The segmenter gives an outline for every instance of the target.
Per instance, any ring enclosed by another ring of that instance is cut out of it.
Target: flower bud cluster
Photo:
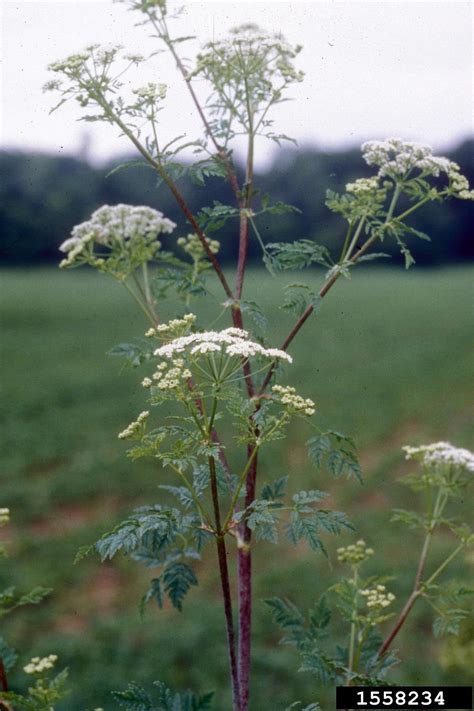
[[[383,585],[377,585],[376,587],[364,589],[359,591],[359,594],[367,598],[366,606],[373,609],[376,611],[380,610],[390,605],[395,599],[395,595],[392,593],[386,593],[386,587]]]
[[[374,554],[374,550],[371,548],[367,548],[364,540],[360,539],[354,544],[344,547],[337,548],[337,557],[340,562],[346,562],[352,565],[356,565],[369,559]]]
[[[134,89],[133,92],[137,97],[138,99],[143,101],[147,103],[153,103],[159,100],[163,100],[166,98],[167,90],[167,85],[163,83],[158,84],[150,82],[145,85],[141,87]]]
[[[49,670],[53,668],[58,658],[57,655],[51,654],[48,656],[43,658],[37,657],[32,658],[30,663],[29,663],[24,667],[24,671],[28,674],[34,675],[35,674],[41,674],[45,671]]]
[[[203,258],[205,254],[204,248],[198,236],[192,233],[178,239],[177,243],[185,252],[191,256],[194,261],[197,261]],[[219,252],[220,246],[219,240],[207,240],[210,252],[215,255]]]
[[[153,380],[147,378],[141,383],[145,387],[151,387],[152,385],[162,391],[175,389],[179,387],[183,381],[185,382],[192,377],[192,373],[185,365],[184,359],[180,358],[172,359],[171,367],[165,362],[161,362],[157,367],[156,371],[153,375]]]
[[[448,442],[443,441],[427,445],[422,445],[417,447],[409,446],[404,446],[403,449],[406,454],[406,459],[414,459],[420,461],[426,467],[435,469],[439,467],[452,467],[461,471],[474,472],[474,453],[466,449],[455,447]]]
[[[126,429],[119,433],[118,438],[121,439],[132,439],[143,432],[146,422],[149,416],[149,411],[142,411],[137,418],[137,420],[130,423]]]
[[[358,179],[354,182],[346,184],[346,191],[355,195],[362,195],[371,194],[380,188],[379,181],[377,177],[373,177],[371,178],[362,178]]]
[[[196,315],[192,313],[188,313],[180,319],[171,319],[168,323],[160,324],[147,330],[145,334],[146,337],[155,337],[157,336],[165,338],[177,336],[187,332],[192,327],[196,320]]]
[[[0,508],[0,526],[3,526],[8,524],[10,520],[10,509],[8,508]]]
[[[83,51],[85,52],[71,54],[63,59],[52,63],[48,66],[48,70],[55,72],[59,72],[67,74],[75,74],[82,69],[85,63],[90,57],[90,51]],[[47,90],[47,85],[45,85],[45,89]]]
[[[275,385],[271,388],[274,395],[274,399],[281,403],[290,412],[311,416],[315,414],[315,404],[310,398],[304,398],[297,394],[294,387],[288,386]]]
[[[75,80],[82,78],[87,80],[90,76],[95,76],[96,83],[105,87],[108,81],[106,75],[107,70],[112,64],[124,46],[119,44],[102,47],[96,43],[88,46],[81,52],[71,54],[64,59],[51,63],[48,67],[49,70]],[[61,89],[61,82],[57,81],[54,86],[50,81],[43,88],[45,91]],[[100,69],[102,70],[90,73],[90,68],[93,66],[96,70]]]
[[[474,190],[470,188],[468,179],[464,176],[455,170],[453,170],[447,174],[450,180],[450,187],[456,196],[461,199],[474,200]],[[459,165],[457,168],[459,169]]]
[[[386,200],[387,192],[386,185],[381,186],[378,177],[374,177],[370,178],[362,178],[350,183],[346,184],[346,192],[360,200],[369,200],[372,202],[382,203]]]

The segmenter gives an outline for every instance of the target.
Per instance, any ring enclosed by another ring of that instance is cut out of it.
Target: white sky
[[[429,143],[436,148],[447,148],[473,132],[473,3],[455,0],[395,2],[384,0],[342,2],[326,0],[309,2],[245,1],[233,2],[187,1],[184,16],[175,26],[180,35],[196,34],[204,40],[222,35],[227,27],[250,20],[271,31],[281,31],[291,42],[305,45],[297,65],[306,72],[306,80],[291,91],[295,101],[282,105],[275,113],[277,131],[294,136],[302,144],[315,144],[330,148],[393,135]],[[1,0],[2,47],[0,147],[67,153],[78,152],[87,142],[92,159],[102,160],[129,149],[125,139],[119,139],[109,125],[76,123],[80,110],[74,102],[48,117],[53,95],[40,92],[48,77],[46,65],[93,42],[125,44],[129,50],[145,52],[155,46],[133,22],[140,16],[109,0]],[[180,82],[167,55],[158,55],[153,61],[153,69],[142,71],[138,84],[153,80],[171,84],[167,113],[163,113],[163,138],[170,138],[179,133],[197,134],[200,126],[184,86]],[[273,147],[262,144],[260,163],[269,157]],[[191,57],[192,45],[184,44],[181,49]]]

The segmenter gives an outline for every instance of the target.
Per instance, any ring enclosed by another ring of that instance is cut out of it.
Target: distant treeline
[[[109,174],[116,164],[98,168],[76,158],[0,151],[0,259],[4,265],[31,265],[58,261],[58,246],[69,234],[72,226],[86,219],[94,209],[103,204],[146,204],[157,208],[178,223],[177,237],[189,231],[165,185],[157,186],[156,175],[148,168],[136,165]],[[261,195],[268,194],[272,202],[282,201],[293,205],[301,211],[260,220],[263,239],[268,242],[307,238],[334,247],[342,238],[344,227],[341,219],[325,207],[325,189],[343,190],[345,183],[371,173],[361,158],[359,150],[328,152],[307,148],[302,150],[282,152],[266,172],[256,176],[255,184],[259,191],[254,201],[258,207]],[[418,264],[430,265],[474,259],[474,202],[453,200],[443,205],[430,204],[413,216],[413,227],[431,236],[432,244],[420,240],[411,243],[413,253]],[[234,204],[226,182],[212,178],[201,188],[183,179],[180,187],[194,212],[213,203],[213,199],[225,204]],[[472,185],[474,181],[474,138],[463,143],[448,156],[459,164]],[[221,257],[224,261],[236,252],[236,227],[230,222],[216,235],[221,241]],[[261,250],[254,239],[251,244],[251,258],[257,257]],[[383,250],[397,254],[392,245],[384,244]]]

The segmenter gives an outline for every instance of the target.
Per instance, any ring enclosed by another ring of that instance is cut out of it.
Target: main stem
[[[221,583],[224,605],[228,645],[229,663],[232,683],[233,711],[242,711],[240,696],[239,678],[236,654],[235,636],[232,609],[232,602],[227,559],[227,554],[224,536],[222,529],[218,492],[215,459],[210,456],[208,460],[210,474],[211,492],[214,510],[216,529],[216,542]]]
[[[244,520],[239,527],[237,534],[238,546],[238,583],[239,605],[239,645],[238,649],[239,663],[239,677],[242,711],[247,711],[249,702],[249,692],[251,657],[252,590],[251,531]],[[254,120],[251,94],[246,79],[245,82],[248,129],[248,138],[245,183],[240,208],[239,248],[237,265],[235,289],[236,300],[240,300],[242,293],[247,262],[249,241],[249,219],[252,199],[254,167]],[[257,452],[254,445],[248,445],[247,450],[247,461],[251,463],[246,479],[245,507],[249,506],[255,498],[257,470]],[[244,369],[247,391],[250,398],[255,394],[250,371],[246,373]]]
[[[0,684],[2,691],[7,692],[8,690],[8,682],[5,667],[2,659],[0,656]]]
[[[251,656],[251,634],[252,612],[252,563],[251,540],[251,529],[244,523],[239,527],[238,536],[238,580],[239,586],[238,590],[239,598],[239,679],[241,691],[241,697],[242,711],[248,711]],[[247,477],[246,486],[245,507],[249,506],[255,498],[257,467],[257,455],[255,455]],[[253,451],[249,446],[248,457],[252,457]]]

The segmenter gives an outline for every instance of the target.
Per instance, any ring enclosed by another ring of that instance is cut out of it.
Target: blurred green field
[[[201,585],[186,600],[183,613],[150,607],[141,623],[136,605],[152,574],[123,559],[103,566],[92,558],[72,566],[77,547],[94,540],[134,506],[159,500],[158,484],[169,480],[153,462],[128,460],[116,434],[144,407],[144,393],[138,384],[149,369],[122,370],[121,362],[105,355],[114,344],[143,335],[144,321],[119,285],[89,272],[62,273],[56,270],[4,271],[1,275],[2,421],[1,505],[12,509],[12,526],[2,532],[11,539],[11,563],[0,565],[0,589],[12,579],[22,592],[39,583],[55,588],[51,598],[37,609],[23,609],[6,620],[1,632],[22,651],[22,664],[34,654],[55,652],[71,670],[72,694],[61,708],[76,711],[99,705],[112,710],[109,690],[123,688],[128,680],[150,683],[158,677],[176,688],[190,687],[201,692],[217,688],[216,710],[228,709],[225,643],[211,548],[197,567]],[[331,491],[335,507],[348,511],[360,535],[377,550],[374,568],[388,574],[401,573],[393,589],[401,598],[409,590],[419,543],[418,533],[404,532],[401,540],[399,524],[388,524],[390,508],[411,504],[409,492],[395,480],[406,470],[400,446],[444,439],[473,448],[474,430],[468,395],[474,372],[472,329],[472,268],[404,272],[377,268],[354,274],[353,279],[339,283],[328,296],[321,311],[307,325],[292,349],[294,364],[287,372],[289,382],[317,402],[319,423],[356,437],[363,465],[365,484],[331,480],[326,472],[316,472],[308,462],[304,443],[309,433],[294,426],[290,442],[262,460],[262,480],[290,474],[292,488],[319,488]],[[278,646],[279,634],[258,598],[274,595],[287,596],[305,607],[334,579],[337,571],[304,547],[277,552],[265,542],[257,556],[253,697],[253,711],[271,711],[264,699],[272,689],[272,710],[283,709],[296,698],[307,702],[320,698],[326,711],[332,708],[331,693],[317,690],[310,674],[297,674],[298,660],[290,648]],[[435,661],[443,643],[431,640],[431,613],[422,603],[399,641],[405,661],[394,674],[394,681],[409,684],[469,683],[461,666],[444,669]],[[247,298],[263,300],[271,320],[269,342],[277,346],[292,320],[275,307],[281,300],[281,285],[265,273],[250,272]],[[452,572],[460,578],[472,576],[473,561],[459,559]],[[451,545],[447,535],[432,548],[435,560]],[[330,549],[350,541],[350,534],[328,543]],[[473,500],[459,502],[467,519]],[[222,311],[217,298],[211,317]],[[21,684],[21,675],[15,676],[12,684]]]

